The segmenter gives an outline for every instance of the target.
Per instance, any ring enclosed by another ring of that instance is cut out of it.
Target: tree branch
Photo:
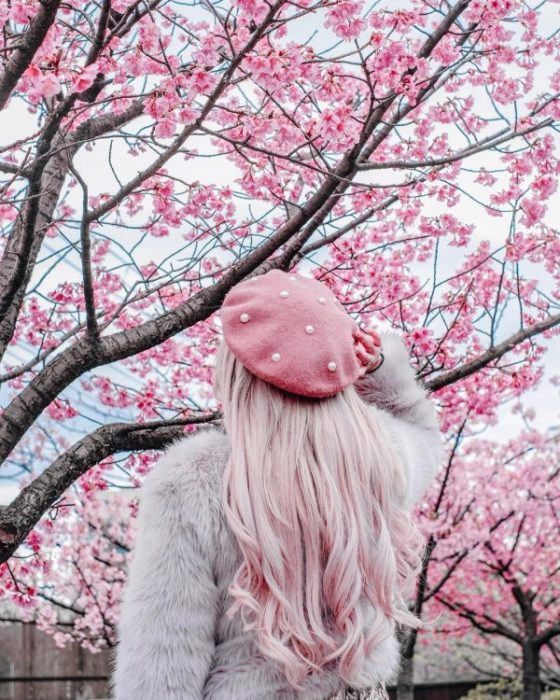
[[[19,46],[14,50],[6,67],[0,79],[0,110],[4,108],[10,97],[12,92],[21,76],[28,67],[47,34],[55,19],[61,0],[42,0],[36,14],[27,31],[20,39]]]
[[[553,124],[554,120],[550,117],[537,124],[516,132],[506,128],[479,141],[474,145],[469,146],[452,154],[441,158],[429,159],[422,161],[408,161],[404,160],[398,161],[362,162],[358,164],[358,170],[363,171],[390,169],[414,169],[422,167],[427,167],[444,166],[482,152],[496,147],[516,138],[525,136]]]
[[[550,643],[553,638],[560,635],[560,624],[554,624],[547,629],[543,632],[537,635],[535,639],[535,643],[539,646]]]
[[[91,262],[91,244],[89,228],[89,222],[87,218],[88,202],[88,189],[87,185],[81,176],[71,163],[68,167],[79,183],[82,189],[82,216],[80,225],[81,257],[82,266],[83,288],[86,312],[87,324],[87,331],[92,343],[97,344],[99,337],[99,327],[97,321],[95,298],[95,294],[93,284]]]
[[[441,67],[430,79],[425,87],[419,91],[417,102],[413,105],[408,103],[371,138],[380,123],[399,95],[395,91],[384,99],[371,111],[357,143],[346,152],[335,172],[339,179],[339,183],[323,206],[283,254],[282,259],[282,267],[287,266],[293,262],[304,243],[307,242],[319,225],[332,210],[342,195],[352,183],[352,179],[358,171],[359,164],[366,161],[391,133],[400,120],[416,107],[422,101],[432,94],[438,81],[448,67]],[[424,58],[428,57],[469,4],[470,0],[461,0],[451,10],[425,41],[418,55]],[[459,40],[458,45],[462,45],[473,31],[474,26]],[[385,208],[398,199],[395,194],[386,199]],[[408,69],[403,75],[413,75],[416,69]],[[418,179],[423,180],[427,175],[425,174]]]
[[[41,182],[38,208],[39,214],[31,240],[31,247],[27,257],[23,279],[14,296],[8,310],[0,322],[0,358],[3,354],[12,337],[28,283],[35,265],[47,226],[58,202],[60,194],[68,169],[68,165],[80,146],[122,126],[142,114],[145,99],[138,99],[131,104],[128,109],[121,113],[112,113],[92,118],[84,122],[67,138],[60,132],[54,141],[53,146],[44,153],[37,155],[32,164],[24,169],[23,173],[28,179],[35,166],[44,166]],[[8,279],[21,253],[23,244],[22,240],[26,230],[24,217],[20,216],[16,223],[0,266],[0,283],[3,277]]]
[[[490,348],[486,352],[456,368],[424,382],[427,388],[433,392],[468,377],[502,356],[524,341],[559,325],[560,325],[560,314],[557,314],[524,329],[518,331],[502,342]]]
[[[440,596],[436,596],[437,600],[460,617],[466,619],[476,628],[483,632],[490,634],[496,634],[507,638],[521,645],[523,641],[522,637],[508,628],[502,623],[494,619],[486,613],[479,615],[474,611],[468,608],[462,603],[453,603]]]
[[[11,504],[0,508],[0,561],[4,562],[10,557],[50,506],[63,495],[67,488],[90,468],[109,456],[119,452],[126,452],[136,450],[160,450],[172,442],[184,436],[184,427],[188,425],[206,423],[218,420],[221,416],[217,411],[203,416],[185,419],[132,424],[118,423],[105,425],[80,440],[21,491]]]

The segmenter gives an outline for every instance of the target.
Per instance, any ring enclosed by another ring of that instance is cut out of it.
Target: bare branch
[[[523,640],[520,635],[507,627],[501,622],[493,618],[487,613],[478,614],[466,606],[462,603],[452,602],[441,596],[436,596],[437,600],[460,617],[468,620],[474,627],[482,632],[490,634],[494,634],[505,637],[521,645]]]

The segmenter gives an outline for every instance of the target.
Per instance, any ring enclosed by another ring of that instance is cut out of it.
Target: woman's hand
[[[364,376],[368,372],[374,371],[383,363],[383,357],[381,351],[381,340],[378,334],[373,330],[362,331],[360,328],[353,333],[354,341],[354,349],[358,360],[362,366],[361,370],[360,377]]]

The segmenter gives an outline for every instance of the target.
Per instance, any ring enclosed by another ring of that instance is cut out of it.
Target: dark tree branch
[[[560,624],[554,624],[539,634],[535,638],[535,642],[539,647],[550,643],[555,637],[560,636]]]
[[[360,163],[367,161],[371,155],[388,137],[403,118],[421,102],[426,100],[436,89],[437,80],[446,72],[447,67],[443,67],[431,77],[426,86],[419,91],[416,105],[406,104],[382,126],[378,133],[374,133],[398,97],[396,91],[381,101],[376,107],[371,109],[371,113],[365,124],[358,142],[346,153],[335,172],[339,179],[338,184],[322,207],[282,255],[282,268],[294,264],[296,257],[301,249],[332,210],[342,195],[349,187],[358,171]],[[418,55],[423,58],[427,58],[468,6],[470,0],[461,0],[451,10],[425,41]],[[389,206],[398,198],[394,195],[386,199],[385,208]],[[472,32],[468,31],[459,41],[458,45],[465,43]],[[405,71],[405,75],[413,75],[417,69]],[[418,179],[423,181],[427,173]],[[436,166],[440,169],[445,166]],[[301,259],[301,254],[297,259]]]
[[[70,162],[82,143],[93,140],[142,114],[145,97],[134,101],[124,113],[97,116],[81,124],[72,135],[60,127],[62,123],[79,99],[88,103],[94,102],[107,82],[99,72],[92,86],[83,92],[69,94],[52,114],[38,142],[34,161],[19,173],[29,181],[25,205],[16,222],[0,263],[0,357],[2,357],[8,344],[12,337],[28,283],[33,271],[46,229],[50,224]],[[86,65],[96,60],[105,33],[110,5],[107,1],[102,8],[96,35]],[[127,27],[127,32],[137,21],[136,15]],[[54,3],[50,1],[41,4],[49,6]],[[159,0],[149,5],[155,8]]]
[[[99,56],[104,46],[104,38],[107,27],[111,5],[110,0],[103,0],[103,2],[97,27],[94,39],[86,60],[86,66],[95,63]]]
[[[23,282],[20,286],[7,313],[0,322],[0,358],[13,335],[20,309],[43,239],[46,227],[46,221],[51,218],[59,198],[61,189],[68,171],[68,165],[80,146],[117,129],[142,114],[144,101],[140,99],[134,101],[127,110],[120,114],[111,113],[93,118],[82,123],[67,140],[60,134],[55,141],[51,150],[42,156],[37,157],[33,164],[44,162],[43,182],[47,184],[41,189],[40,206],[41,218],[37,224]],[[23,220],[20,216],[16,223],[7,247],[17,256],[23,229]],[[3,273],[4,261],[0,267],[0,279]],[[25,177],[29,177],[29,172],[24,170]]]
[[[25,177],[24,172],[21,166],[17,164],[13,163],[4,162],[0,162],[0,172],[14,175],[18,177]],[[5,186],[2,187],[5,189]]]
[[[521,343],[530,338],[541,334],[550,329],[560,325],[560,314],[557,314],[524,329],[518,331],[502,342],[490,348],[484,353],[456,368],[426,381],[425,385],[433,392],[450,385],[475,373],[501,357]]]
[[[462,603],[451,602],[442,596],[436,596],[437,600],[457,615],[469,621],[474,627],[482,632],[490,634],[494,634],[505,637],[521,645],[523,644],[523,638],[518,634],[504,625],[501,621],[496,620],[486,613],[479,614],[466,606]]]
[[[81,476],[93,466],[114,453],[141,450],[160,450],[172,442],[184,436],[185,425],[208,423],[220,419],[220,414],[215,412],[203,416],[177,420],[132,424],[110,424],[103,426],[79,441],[22,490],[10,505],[0,508],[0,561],[5,562],[24,540],[46,510]]]
[[[93,284],[91,262],[91,244],[89,227],[90,225],[87,218],[88,202],[88,189],[87,185],[81,176],[71,163],[68,167],[79,183],[82,189],[82,217],[80,225],[80,234],[83,287],[87,322],[87,329],[88,335],[93,345],[97,345],[99,338],[99,327],[97,321],[95,295]]]
[[[17,219],[13,232],[0,262],[0,358],[4,353],[13,333],[28,282],[31,276],[44,236],[53,216],[74,149],[68,144],[66,136],[60,127],[62,122],[80,97],[80,93],[72,93],[59,106],[51,116],[37,144],[37,157],[28,169],[29,182],[25,204]],[[103,87],[97,80],[88,90],[88,95],[92,97],[99,93]],[[60,150],[57,159],[46,156],[53,145]]]
[[[24,35],[18,38],[18,46],[14,50],[3,73],[0,77],[0,110],[5,107],[18,81],[31,62],[36,52],[41,45],[55,18],[62,0],[43,0],[35,16]]]

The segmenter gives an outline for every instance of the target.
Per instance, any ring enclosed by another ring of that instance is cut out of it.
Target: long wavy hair
[[[420,568],[424,539],[407,512],[399,505],[406,486],[403,465],[378,419],[378,409],[365,403],[353,385],[332,397],[320,399],[301,397],[285,392],[256,377],[240,363],[222,339],[216,355],[213,391],[222,405],[224,422],[232,450],[224,475],[222,496],[226,518],[244,557],[229,589],[233,602],[227,613],[230,619],[239,609],[245,628],[254,630],[260,652],[280,665],[290,685],[298,690],[307,675],[335,661],[340,677],[350,684],[363,684],[363,660],[400,624],[418,628],[420,621],[405,604]]]

